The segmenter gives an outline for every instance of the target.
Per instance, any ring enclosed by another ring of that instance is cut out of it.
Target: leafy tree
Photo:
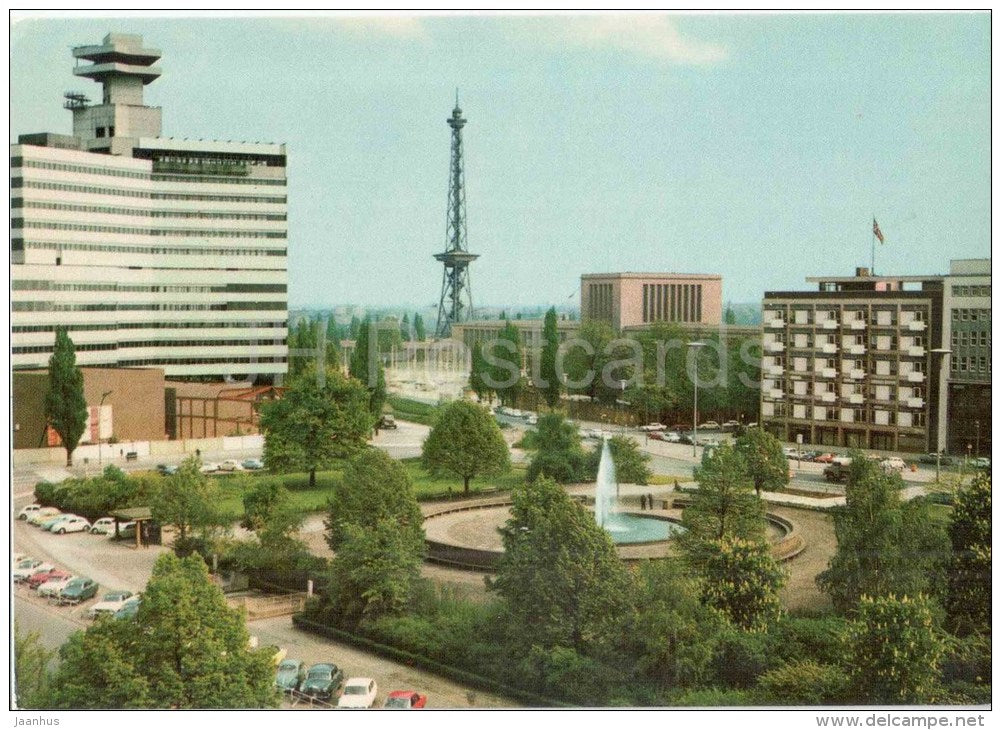
[[[724,320],[725,324],[730,325],[736,325],[736,314],[728,302],[728,304],[724,316]]]
[[[363,448],[372,425],[372,417],[369,411],[369,394],[361,383],[330,369],[321,385],[315,377],[307,375],[294,381],[280,399],[264,404],[261,409],[261,427],[265,437],[263,456],[265,465],[271,472],[309,471],[310,488],[315,486],[315,472],[339,459],[348,458]]]
[[[651,457],[641,450],[637,442],[627,436],[613,436],[608,440],[610,452],[615,467],[617,479],[620,483],[647,484],[652,473],[647,464]],[[598,445],[587,454],[587,471],[590,479],[596,478],[601,456],[602,446]]]
[[[561,382],[561,373],[556,372],[557,354],[560,343],[557,328],[557,315],[554,307],[548,310],[545,316],[542,335],[543,345],[540,355],[540,374],[542,381],[545,385],[540,384],[539,387],[548,406],[552,409],[559,404],[562,387]]]
[[[48,365],[48,390],[45,395],[44,410],[48,422],[59,436],[67,454],[66,465],[72,467],[72,454],[84,433],[88,419],[87,407],[84,394],[82,370],[76,365],[75,348],[65,326],[57,326],[55,332],[55,341],[53,353],[50,357]]]
[[[992,519],[991,502],[991,474],[984,472],[976,476],[968,487],[960,490],[957,494],[948,529],[952,547],[951,564],[948,573],[949,588],[947,602],[948,622],[953,631],[961,636],[973,632],[990,632],[992,587],[991,554]]]
[[[414,328],[416,340],[423,343],[427,338],[425,325],[421,315],[415,313],[414,320]]]
[[[566,350],[563,362],[563,369],[567,379],[567,389],[571,392],[588,396],[597,401],[610,404],[623,395],[617,384],[617,380],[630,378],[633,374],[623,369],[614,369],[607,372],[609,383],[604,376],[607,365],[613,361],[631,356],[632,352],[624,348],[614,346],[615,334],[611,327],[604,322],[589,320],[582,323],[576,338],[587,343],[587,347],[575,346]]]
[[[423,550],[422,518],[410,478],[401,464],[378,449],[367,449],[353,458],[346,468],[341,482],[328,501],[327,541],[334,553],[340,549],[346,538],[346,526],[353,524],[372,530],[382,518],[393,521],[396,529],[416,553]]]
[[[407,313],[404,313],[400,327],[402,341],[407,342],[411,341],[411,332],[409,316]]]
[[[718,610],[734,625],[745,630],[764,630],[780,615],[778,592],[785,580],[785,575],[772,556],[767,542],[761,539],[748,540],[732,536],[727,536],[708,545],[707,557],[702,564],[702,599],[708,605]]]
[[[595,524],[594,517],[552,480],[541,478],[513,490],[511,516],[501,531],[505,551],[498,564],[496,576],[487,586],[501,596],[526,644],[537,644],[546,648],[561,646],[573,648],[584,653],[597,647],[614,631],[621,615],[630,609],[630,578],[607,533]]]
[[[326,321],[325,346],[325,361],[323,365],[327,369],[335,369],[340,370],[341,366],[340,332],[334,317],[330,316]]]
[[[712,544],[722,539],[731,537],[754,541],[763,539],[765,530],[764,511],[761,500],[754,494],[744,458],[735,448],[725,444],[714,450],[694,472],[698,487],[692,494],[692,502],[682,513],[682,524],[687,530],[679,536],[678,541],[691,566],[698,569],[713,551]]]
[[[441,411],[434,427],[423,445],[423,465],[432,475],[453,474],[463,480],[464,493],[468,494],[471,479],[479,475],[496,475],[507,471],[510,467],[510,459],[507,444],[496,422],[486,409],[468,401],[459,400],[446,405]]]
[[[516,403],[522,388],[521,366],[522,358],[521,339],[520,334],[511,322],[507,322],[498,335],[499,342],[491,344],[484,353],[491,365],[491,378],[493,382],[488,382],[497,394],[503,404],[511,407]]]
[[[845,665],[851,668],[851,685],[853,699],[876,704],[924,704],[933,699],[936,693],[939,669],[944,647],[936,626],[930,601],[923,596],[897,598],[891,595],[874,598],[863,595],[859,602],[856,620],[852,622]]]
[[[360,332],[361,326],[361,320],[356,316],[352,316],[349,326],[349,331],[350,339],[357,340]]]
[[[418,580],[423,557],[423,544],[416,544],[392,517],[382,517],[365,526],[350,522],[343,526],[341,543],[331,564],[331,578],[328,588],[330,603],[342,621],[354,622],[361,618],[374,619],[387,614],[400,613],[408,604],[414,584]]]
[[[536,450],[528,469],[527,475],[528,481],[533,481],[541,475],[562,483],[569,483],[581,481],[587,477],[587,457],[581,445],[579,432],[573,424],[568,422],[558,413],[547,413],[538,418],[537,433],[533,440]]]
[[[49,680],[48,665],[55,653],[42,647],[38,632],[23,634],[15,623],[14,640],[14,690],[16,707],[22,709],[39,709],[47,706],[49,699]]]
[[[152,516],[158,523],[174,525],[178,532],[176,547],[183,549],[190,531],[218,524],[221,516],[217,510],[220,494],[216,481],[209,478],[200,471],[202,461],[196,456],[186,458],[180,465],[177,472],[164,480],[151,505]]]
[[[374,325],[370,319],[366,318],[360,328],[351,357],[349,368],[350,376],[366,386],[369,395],[368,404],[370,413],[374,416],[380,417],[386,397],[386,386],[384,370],[378,352],[380,343],[377,338],[375,351],[370,353],[370,342]]]
[[[481,402],[491,400],[493,396],[493,391],[487,382],[486,374],[491,373],[490,366],[485,359],[483,355],[481,343],[477,340],[474,344],[471,356],[470,387],[477,396]]]
[[[665,687],[688,686],[700,686],[709,680],[722,621],[717,613],[706,608],[700,600],[697,582],[687,575],[677,560],[666,559],[640,563],[638,579],[637,606],[635,625],[627,634],[638,645],[630,653],[637,656],[637,669]]]
[[[737,448],[743,456],[749,474],[753,482],[756,493],[760,498],[762,490],[775,490],[789,483],[789,464],[783,452],[781,442],[761,427],[746,430],[737,440]]]
[[[278,482],[270,479],[258,479],[252,488],[245,492],[243,497],[244,515],[241,526],[247,529],[259,532],[268,530],[287,534],[296,529],[301,521],[301,515],[295,511],[291,504],[290,492]]]
[[[916,499],[904,504],[900,499],[901,480],[898,474],[885,474],[878,466],[859,452],[854,452],[848,478],[845,507],[835,509],[834,520],[838,547],[826,570],[818,576],[817,583],[831,597],[836,609],[844,613],[851,612],[863,595],[877,597],[889,595],[940,595],[943,591],[947,544],[943,529],[932,521],[925,499]]]
[[[226,605],[221,589],[211,583],[204,560],[194,555],[181,559],[167,553],[158,559],[134,620],[101,619],[84,632],[77,632],[61,650],[62,663],[52,683],[55,708],[136,708],[221,709],[277,707],[279,699],[273,685],[272,648],[249,649],[249,637],[242,614]]]
[[[294,329],[289,333],[288,344],[290,352],[294,350],[298,352],[289,356],[287,380],[293,380],[301,376],[316,365],[318,338],[316,329],[307,317],[303,317],[298,320]]]

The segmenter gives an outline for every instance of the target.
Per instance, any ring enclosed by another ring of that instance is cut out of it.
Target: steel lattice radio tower
[[[443,276],[436,331],[436,337],[449,337],[452,324],[471,319],[473,310],[468,265],[479,256],[467,251],[466,213],[462,143],[462,129],[466,122],[459,107],[457,90],[456,95],[456,105],[447,123],[451,128],[451,155],[446,228],[446,250],[433,258],[443,263]]]

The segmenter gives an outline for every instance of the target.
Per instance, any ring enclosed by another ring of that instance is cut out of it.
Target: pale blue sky
[[[876,252],[877,273],[943,273],[950,258],[990,256],[990,17],[987,13],[911,15],[488,16],[336,18],[52,18],[15,23],[11,32],[11,141],[22,132],[71,130],[61,93],[76,88],[99,98],[98,85],[72,77],[70,47],[98,42],[108,31],[142,33],[148,45],[162,49],[163,76],[146,90],[148,103],[163,106],[166,136],[284,142],[289,146],[290,305],[436,303],[442,274],[432,255],[444,248],[449,131],[445,123],[458,85],[464,113],[469,244],[482,257],[471,268],[475,304],[566,304],[584,272],[629,270],[722,273],[725,299],[754,302],[767,289],[803,288],[806,275],[847,274],[869,261],[871,219],[875,213],[888,242]]]

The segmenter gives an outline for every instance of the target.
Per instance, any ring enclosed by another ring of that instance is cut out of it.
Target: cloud
[[[677,26],[674,18],[665,15],[645,14],[624,15],[597,15],[558,19],[553,22],[555,41],[587,48],[607,48],[683,65],[709,65],[725,61],[730,54],[724,45],[699,40],[683,36]]]

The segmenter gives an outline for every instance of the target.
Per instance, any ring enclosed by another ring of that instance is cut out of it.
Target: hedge
[[[297,628],[319,634],[328,638],[340,641],[398,662],[437,674],[445,678],[468,685],[480,690],[502,695],[526,704],[530,707],[546,707],[569,708],[573,706],[554,699],[509,686],[490,678],[439,662],[428,657],[411,653],[338,628],[318,623],[308,618],[302,613],[293,614],[293,623]]]

